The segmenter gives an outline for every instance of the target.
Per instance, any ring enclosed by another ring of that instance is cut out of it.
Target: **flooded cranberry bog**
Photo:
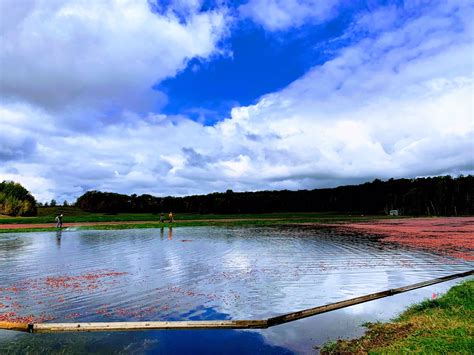
[[[341,229],[361,231],[382,236],[384,242],[391,242],[421,248],[441,254],[459,258],[470,261],[474,261],[474,217],[447,217],[443,218],[422,218],[406,219],[384,220],[375,222],[353,223],[334,226]]]
[[[321,305],[472,269],[472,220],[452,220],[453,228],[458,228],[458,237],[444,246],[415,242],[422,238],[433,240],[433,230],[424,225],[408,237],[403,220],[389,221],[399,223],[397,235],[384,221],[362,226],[345,225],[336,227],[306,226],[271,227],[206,227],[93,231],[67,230],[60,232],[9,233],[0,235],[0,321],[23,322],[105,322],[120,321],[262,319],[293,311]],[[445,283],[374,301],[263,330],[186,330],[107,333],[53,334],[22,334],[10,331],[0,331],[0,352],[20,352],[27,348],[30,352],[107,353],[240,353],[244,351],[266,353],[312,353],[314,346],[339,337],[352,337],[363,334],[363,322],[390,319],[410,304],[443,292],[458,281]],[[445,223],[437,229],[449,228]]]

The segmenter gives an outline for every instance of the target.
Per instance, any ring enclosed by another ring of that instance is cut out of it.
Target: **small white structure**
[[[397,209],[393,209],[389,211],[389,215],[392,216],[398,216],[399,214],[399,210]]]

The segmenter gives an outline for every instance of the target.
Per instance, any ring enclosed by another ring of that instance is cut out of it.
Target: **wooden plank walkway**
[[[0,322],[0,329],[20,331],[35,333],[78,332],[107,331],[159,330],[186,329],[263,329],[324,313],[358,304],[382,298],[455,279],[469,276],[474,274],[474,269],[469,271],[446,276],[409,285],[366,295],[342,301],[299,311],[285,314],[262,320],[233,320],[199,321],[157,321],[135,322],[100,322],[78,323],[37,323],[33,324],[4,322]]]

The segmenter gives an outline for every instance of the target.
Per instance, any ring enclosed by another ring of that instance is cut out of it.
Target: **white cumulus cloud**
[[[77,129],[86,129],[99,120],[113,123],[122,111],[146,112],[157,106],[162,106],[166,99],[164,95],[151,89],[154,84],[174,75],[185,66],[190,58],[206,58],[220,52],[216,45],[227,31],[225,10],[199,12],[196,6],[189,6],[184,22],[171,10],[164,13],[153,13],[147,1],[130,0],[97,1],[89,0],[67,1],[45,0],[27,1],[1,0],[2,15],[0,23],[0,61],[1,77],[0,94],[4,102],[24,102],[62,115],[61,126],[70,125]],[[186,2],[180,2],[183,7]]]
[[[251,19],[265,28],[270,31],[276,31],[285,30],[294,27],[298,27],[306,23],[321,23],[331,18],[335,15],[337,6],[341,0],[250,0],[249,2],[239,7],[240,14],[244,17]]]
[[[391,19],[402,19],[396,25],[371,27],[365,14],[357,19],[344,36],[355,39],[324,64],[313,67],[304,75],[282,90],[262,96],[254,105],[233,108],[231,115],[212,126],[205,126],[186,117],[131,111],[93,133],[86,131],[72,132],[59,123],[63,115],[17,90],[16,100],[5,100],[0,107],[0,179],[11,179],[24,183],[42,202],[52,198],[73,200],[89,189],[130,193],[149,193],[157,195],[182,195],[227,190],[293,189],[332,186],[381,178],[470,173],[474,171],[473,69],[472,65],[473,29],[470,19],[473,7],[469,2],[440,2],[423,13],[404,17],[404,8],[390,7],[384,9]],[[201,52],[197,49],[181,56],[181,61],[166,74],[171,76],[189,56],[210,55],[219,49],[214,48]],[[188,26],[194,16],[207,16],[195,13],[186,25],[176,19],[175,27]],[[21,74],[22,66],[12,68],[12,78]],[[44,91],[50,90],[50,83],[44,83]],[[35,67],[36,63],[26,63],[26,68]],[[208,31],[200,33],[207,39]],[[90,90],[97,90],[91,83]]]

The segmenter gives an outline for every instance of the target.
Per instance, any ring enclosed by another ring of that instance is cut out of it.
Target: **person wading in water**
[[[56,228],[62,228],[63,224],[63,214],[58,214],[55,219],[56,223]]]

